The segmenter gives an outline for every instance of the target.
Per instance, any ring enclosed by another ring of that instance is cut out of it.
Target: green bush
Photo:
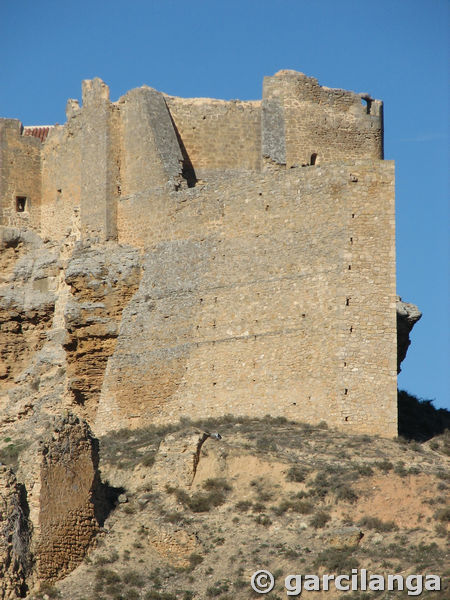
[[[202,555],[196,553],[192,553],[188,558],[190,565],[190,569],[192,570],[196,568],[197,566],[203,562],[204,558]]]
[[[314,505],[310,502],[295,498],[285,499],[277,506],[271,508],[277,515],[281,515],[289,511],[300,514],[308,514],[313,513]]]
[[[307,476],[308,472],[305,468],[299,466],[295,466],[295,465],[290,467],[288,471],[287,470],[286,478],[288,481],[297,482],[304,482]]]
[[[450,522],[450,507],[445,507],[447,508],[442,508],[438,510],[434,513],[434,518],[444,523],[445,522]]]
[[[272,520],[266,515],[261,514],[255,517],[255,521],[256,523],[267,527],[271,525],[272,524]]]
[[[352,568],[357,568],[359,564],[358,560],[353,555],[353,548],[343,547],[345,548],[329,548],[319,553],[314,563],[314,567],[324,566],[327,573],[350,573]]]
[[[214,583],[213,586],[208,587],[206,591],[207,597],[217,597],[230,590],[230,582],[227,580],[219,580]]]
[[[379,461],[375,463],[375,466],[379,469],[386,473],[392,470],[394,467],[392,463],[386,459],[381,460],[383,461]]]
[[[383,521],[376,517],[364,516],[358,523],[359,526],[368,528],[369,529],[374,530],[378,532],[386,532],[399,530],[397,526],[393,521]]]
[[[250,501],[239,501],[235,506],[235,508],[241,512],[246,512],[252,508],[253,503]]]
[[[315,528],[315,529],[322,528],[331,520],[331,518],[328,512],[321,510],[320,510],[313,516],[310,522],[311,526]]]
[[[143,576],[139,574],[135,571],[129,570],[131,571],[125,571],[122,576],[122,581],[126,584],[132,587],[136,587],[141,588],[145,585],[145,580]]]
[[[334,494],[337,501],[345,501],[350,503],[354,503],[357,501],[358,497],[357,493],[352,490],[348,485],[344,484],[339,484],[334,491]]]
[[[179,488],[174,488],[170,486],[166,486],[166,492],[174,494],[179,502],[194,512],[207,512],[216,507],[224,503],[226,499],[226,493],[232,489],[230,485],[221,477],[216,479],[208,479],[203,484],[204,491],[198,491],[190,496],[187,492]]]

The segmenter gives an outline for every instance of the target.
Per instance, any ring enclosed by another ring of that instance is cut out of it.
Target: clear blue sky
[[[146,84],[173,95],[252,99],[261,98],[262,77],[288,67],[316,77],[322,85],[368,92],[385,102],[385,157],[396,161],[397,193],[397,293],[420,307],[424,315],[412,334],[413,341],[399,379],[399,387],[424,398],[435,399],[435,405],[450,407],[449,392],[449,225],[448,132],[449,96],[448,41],[450,1],[446,0],[275,0],[138,0],[120,1],[2,0],[0,7],[0,116],[19,118],[25,124],[48,124],[65,122],[64,110],[67,98],[80,98],[80,80],[100,76],[110,87],[113,101],[131,88]]]

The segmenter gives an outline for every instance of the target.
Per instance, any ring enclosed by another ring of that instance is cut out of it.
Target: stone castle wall
[[[257,174],[237,174],[231,182],[226,174],[201,188],[172,193],[168,201],[161,197],[140,243],[154,246],[146,252],[142,280],[138,291],[124,311],[116,349],[107,366],[95,427],[104,432],[118,423],[137,424],[173,421],[181,416],[201,418],[223,414],[282,415],[295,420],[322,421],[351,430],[396,435],[396,390],[395,259],[390,241],[394,235],[394,204],[393,163],[380,161],[362,161],[283,171],[263,181]],[[145,197],[140,197],[141,206],[146,206]]]
[[[383,161],[382,103],[362,94],[320,87],[316,80],[289,70],[265,79],[262,101],[249,102],[172,98],[145,86],[132,91],[112,104],[107,86],[97,79],[83,83],[83,107],[69,100],[66,125],[54,128],[45,142],[31,141],[38,154],[31,171],[35,186],[22,192],[35,196],[39,212],[30,216],[28,224],[53,241],[73,235],[92,245],[110,240],[137,248],[142,252],[142,275],[138,289],[123,311],[114,352],[109,356],[96,399],[91,401],[99,410],[91,419],[98,433],[118,427],[224,414],[275,415],[312,422],[323,420],[350,431],[396,435],[396,371],[394,171],[392,162]],[[25,143],[17,124],[13,142],[2,144],[2,166]],[[14,209],[8,177],[2,179],[3,225]],[[9,122],[2,122],[2,140],[11,135]]]
[[[41,143],[37,138],[23,136],[23,128],[19,120],[9,119],[2,119],[0,125],[0,224],[15,227],[38,227],[40,220],[41,182]],[[23,206],[19,204],[24,200]]]

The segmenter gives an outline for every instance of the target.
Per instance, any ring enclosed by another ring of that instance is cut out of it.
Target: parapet
[[[381,101],[375,100],[365,93],[358,94],[350,91],[319,86],[318,80],[295,71],[283,70],[270,77],[264,77],[262,111],[262,150],[264,158],[288,166],[304,166],[351,159],[383,159],[383,105]]]
[[[2,120],[0,125],[2,168],[0,211],[0,223],[15,226],[25,225],[40,230],[50,238],[60,238],[73,232],[75,220],[83,238],[95,240],[117,239],[117,207],[122,198],[153,191],[157,195],[194,186],[198,180],[208,181],[227,172],[263,172],[268,170],[317,165],[341,161],[383,158],[383,104],[366,94],[319,86],[316,79],[294,71],[282,71],[264,79],[262,101],[221,100],[205,98],[186,99],[168,96],[147,86],[132,90],[115,102],[110,102],[108,86],[99,78],[82,81],[82,108],[77,100],[69,99],[66,108],[67,123],[63,126],[23,127],[18,120]]]

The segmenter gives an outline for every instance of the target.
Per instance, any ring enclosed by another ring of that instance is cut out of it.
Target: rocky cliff
[[[0,233],[0,366],[0,461],[8,465],[0,467],[0,548],[1,598],[8,600],[25,597],[44,583],[51,584],[80,568],[88,552],[95,548],[106,519],[123,491],[130,511],[143,510],[165,494],[162,522],[158,517],[144,535],[160,565],[167,563],[179,568],[192,568],[209,543],[204,535],[188,525],[189,519],[178,511],[181,505],[196,513],[196,507],[211,502],[221,506],[229,495],[229,484],[220,478],[226,472],[238,474],[246,462],[262,461],[235,449],[234,442],[220,451],[213,438],[187,424],[189,435],[181,434],[177,419],[143,442],[139,421],[133,423],[133,406],[129,407],[125,433],[115,434],[96,440],[102,430],[98,415],[98,401],[108,393],[106,372],[120,342],[120,355],[135,357],[133,335],[142,335],[149,323],[156,323],[159,337],[164,337],[164,315],[157,306],[158,291],[152,291],[152,281],[164,281],[163,262],[154,263],[145,252],[109,241],[98,245],[80,241],[76,232],[69,232],[62,243],[46,240],[26,230],[3,227]],[[411,305],[399,304],[399,361],[406,355],[406,337],[418,315]],[[269,442],[263,435],[259,449],[271,451],[279,446],[272,427]],[[81,598],[75,587],[62,587],[64,598]],[[255,517],[260,519],[259,527],[274,520],[255,508]],[[251,507],[259,500],[236,496],[235,500]],[[267,463],[268,473],[285,468]],[[159,377],[161,389],[172,383]],[[129,453],[135,439],[136,443],[134,459]],[[209,475],[220,483],[206,484]],[[293,500],[284,499],[287,512]],[[117,508],[111,522],[118,523]],[[138,393],[131,400],[139,406]],[[249,429],[248,440],[256,440]],[[343,523],[337,519],[334,530]],[[127,379],[119,383],[126,389]],[[114,429],[122,429],[119,420]],[[306,434],[299,432],[299,441]]]

